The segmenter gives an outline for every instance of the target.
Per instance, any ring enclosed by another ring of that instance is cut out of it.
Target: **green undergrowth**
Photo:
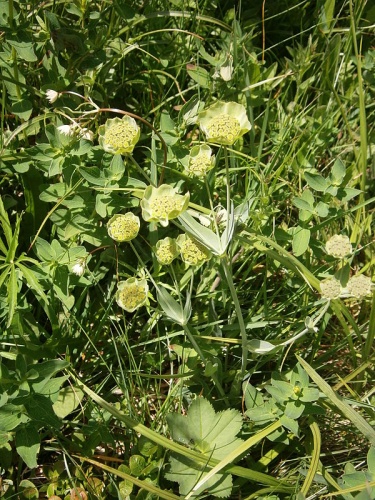
[[[1,137],[0,175],[0,498],[99,499],[205,498],[290,499],[331,498],[365,500],[375,498],[374,364],[375,308],[373,284],[374,256],[374,176],[375,10],[367,0],[248,2],[194,2],[189,0],[33,2],[0,0]]]

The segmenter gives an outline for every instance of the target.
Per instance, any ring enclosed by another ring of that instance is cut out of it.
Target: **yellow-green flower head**
[[[239,103],[233,102],[224,102],[218,101],[206,110],[202,111],[198,116],[199,127],[206,136],[207,141],[223,145],[232,145],[241,137],[252,128],[247,116],[245,107]]]
[[[187,264],[194,266],[202,264],[204,262],[209,260],[212,256],[211,252],[199,242],[189,236],[185,234],[177,236],[177,243],[180,249],[180,254],[183,261]]]
[[[125,115],[122,119],[118,118],[108,119],[105,124],[99,127],[99,145],[107,152],[113,154],[124,154],[131,153],[139,139],[140,135],[140,129],[136,122],[132,117]]]
[[[334,235],[327,241],[325,246],[327,254],[339,259],[342,259],[352,253],[352,246],[348,237],[344,235]]]
[[[124,214],[117,214],[112,217],[109,221],[107,225],[108,233],[110,237],[116,241],[120,242],[129,241],[135,238],[138,234],[140,226],[140,219],[131,212]]]
[[[204,144],[203,145],[195,146],[191,149],[187,170],[188,174],[198,176],[204,176],[214,166],[215,158],[212,154],[212,149],[208,145]]]
[[[148,285],[146,280],[144,279],[139,280],[135,278],[130,278],[125,281],[118,283],[118,288],[116,294],[116,301],[119,306],[128,312],[134,312],[138,308],[142,306],[146,303],[147,299],[148,291]]]
[[[329,278],[320,282],[320,288],[322,297],[327,299],[331,299],[331,300],[339,298],[340,295],[342,290],[341,287],[340,281],[335,278]]]
[[[179,253],[179,249],[176,240],[169,237],[167,237],[158,241],[156,245],[155,254],[158,261],[161,265],[167,265],[171,264],[173,260],[177,257]]]
[[[189,193],[183,195],[177,194],[176,190],[171,185],[163,184],[158,187],[148,186],[145,190],[144,195],[140,203],[142,210],[142,216],[145,221],[154,222],[159,222],[164,227],[168,226],[170,220],[177,218],[180,214],[186,210],[188,206],[190,197]]]
[[[349,293],[353,296],[359,299],[363,299],[367,295],[371,294],[372,281],[369,277],[362,275],[356,275],[349,279],[346,287]]]

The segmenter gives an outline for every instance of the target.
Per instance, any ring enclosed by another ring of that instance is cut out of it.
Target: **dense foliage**
[[[213,2],[186,0],[47,1],[43,3],[0,0],[1,139],[0,146],[0,498],[128,499],[225,497],[269,500],[332,497],[362,500],[375,498],[374,364],[375,304],[372,277],[374,269],[374,180],[375,8],[365,0]]]

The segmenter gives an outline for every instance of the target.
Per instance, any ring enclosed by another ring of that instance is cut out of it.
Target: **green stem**
[[[131,160],[132,164],[136,167],[137,170],[140,174],[142,176],[146,179],[150,186],[151,185],[156,186],[154,183],[153,184],[150,178],[144,171],[140,166],[138,163],[131,154],[127,155],[127,157]]]
[[[239,324],[242,342],[242,362],[241,375],[243,379],[246,372],[247,361],[248,347],[248,343],[245,324],[242,314],[242,312],[235,286],[233,280],[229,262],[226,255],[221,261],[221,262],[230,291],[232,299],[234,304],[237,317]]]

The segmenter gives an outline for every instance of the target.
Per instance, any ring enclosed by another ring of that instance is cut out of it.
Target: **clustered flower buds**
[[[214,164],[215,158],[212,154],[212,149],[208,145],[204,144],[203,145],[195,146],[191,149],[187,169],[187,173],[190,175],[200,176],[204,176],[207,172],[213,168]]]
[[[100,126],[98,131],[99,133],[99,145],[107,152],[113,154],[127,154],[132,152],[140,137],[140,129],[136,122],[132,117],[125,115],[122,119],[118,118],[108,119],[105,124]]]
[[[112,217],[109,221],[107,225],[108,231],[109,236],[116,241],[121,242],[131,241],[133,239],[137,237],[140,227],[140,219],[131,212],[124,214],[117,214]]]
[[[340,297],[351,296],[361,300],[371,293],[372,289],[372,282],[370,277],[359,274],[350,278],[345,288],[341,287],[340,281],[335,278],[329,278],[320,282],[321,297],[332,300]]]
[[[180,254],[182,259],[186,264],[194,266],[199,265],[206,261],[210,259],[212,255],[210,251],[202,244],[189,236],[185,234],[182,234],[177,237],[177,243],[180,249]]]
[[[139,280],[135,278],[130,278],[125,281],[118,283],[118,288],[116,294],[116,301],[119,306],[128,312],[133,312],[137,309],[147,303],[148,289],[148,285],[146,280],[144,279]]]
[[[200,128],[206,137],[207,141],[222,145],[232,145],[241,137],[252,128],[247,116],[245,107],[239,103],[233,102],[225,102],[217,101],[215,104],[200,113],[198,119]]]
[[[159,222],[163,227],[167,227],[170,220],[177,218],[181,213],[187,209],[189,203],[190,197],[189,193],[183,195],[177,194],[176,190],[171,185],[163,184],[158,187],[148,186],[145,190],[144,195],[140,203],[142,210],[142,216],[145,221],[152,222]]]
[[[352,253],[352,246],[348,237],[344,235],[334,235],[327,241],[325,246],[327,254],[339,259],[343,259],[344,258]]]
[[[329,278],[320,282],[320,286],[321,292],[322,297],[328,299],[333,300],[339,298],[339,297],[341,293],[341,286],[340,281],[335,278]]]
[[[169,237],[167,237],[158,241],[156,245],[155,252],[156,257],[158,261],[161,265],[167,265],[171,264],[173,260],[177,257],[179,253],[179,249],[176,240]]]

